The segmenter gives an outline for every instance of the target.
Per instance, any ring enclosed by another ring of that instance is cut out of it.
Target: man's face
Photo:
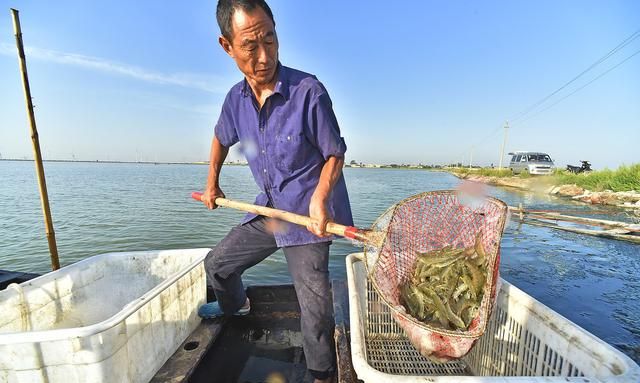
[[[231,42],[221,35],[219,41],[224,50],[234,59],[239,69],[251,83],[258,85],[268,85],[274,80],[278,61],[278,42],[274,25],[270,18],[260,7],[256,8],[249,12],[239,9],[235,10],[232,17],[232,37]]]

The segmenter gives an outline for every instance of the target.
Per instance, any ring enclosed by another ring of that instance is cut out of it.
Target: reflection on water
[[[68,264],[93,255],[114,251],[206,247],[214,246],[241,217],[242,213],[224,209],[208,211],[188,197],[193,190],[203,190],[207,170],[206,166],[188,165],[102,164],[80,163],[45,163],[56,234],[62,264]],[[520,224],[514,216],[507,227],[502,243],[501,275],[551,308],[640,361],[640,311],[636,308],[640,293],[640,246],[632,244]],[[48,254],[32,162],[0,162],[0,268],[46,273],[49,266]],[[424,191],[455,188],[461,182],[450,174],[415,170],[375,169],[344,169],[356,226],[367,227],[389,206],[408,196]],[[515,207],[520,203],[531,209],[582,210],[584,215],[607,219],[629,220],[629,215],[612,208],[596,208],[612,213],[592,215],[594,207],[545,195],[488,187],[489,193]],[[248,167],[223,167],[221,185],[228,198],[251,202],[257,192]],[[283,253],[278,252],[246,273],[246,282],[256,284],[290,283]],[[338,240],[331,248],[330,268],[333,278],[345,278],[344,255],[359,250],[346,240]]]

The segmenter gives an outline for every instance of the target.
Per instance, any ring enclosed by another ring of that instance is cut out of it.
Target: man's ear
[[[219,36],[219,40],[218,40],[220,45],[223,49],[230,57],[234,58],[234,55],[233,55],[231,43],[223,36]]]

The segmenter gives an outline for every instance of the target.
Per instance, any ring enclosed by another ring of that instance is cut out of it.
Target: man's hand
[[[203,203],[210,209],[214,209],[218,207],[215,203],[216,198],[220,197],[224,198],[225,196],[219,186],[218,182],[221,168],[228,153],[228,148],[222,145],[216,136],[214,135],[211,146],[210,161],[208,176],[206,185],[202,199]]]
[[[326,206],[327,201],[333,187],[337,181],[341,174],[344,159],[334,156],[330,156],[323,166],[318,183],[310,201],[309,214],[313,223],[306,228],[318,237],[326,237],[330,235],[325,232],[327,223],[332,217],[329,216]]]
[[[326,226],[330,218],[326,206],[326,199],[314,193],[311,199],[309,207],[309,213],[312,220],[312,224],[307,226],[307,230],[319,237],[326,237],[330,235],[325,232]]]
[[[215,199],[219,197],[225,198],[225,196],[221,189],[217,186],[210,187],[208,185],[202,197],[202,202],[210,209],[215,209],[218,207],[215,203]]]

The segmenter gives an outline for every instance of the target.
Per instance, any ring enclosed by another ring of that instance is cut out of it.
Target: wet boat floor
[[[313,378],[307,371],[302,344],[302,335],[300,329],[300,310],[293,288],[288,285],[275,288],[264,289],[258,288],[249,288],[247,293],[252,303],[251,313],[244,317],[233,317],[227,321],[221,332],[189,379],[190,383],[257,383],[312,382]]]

